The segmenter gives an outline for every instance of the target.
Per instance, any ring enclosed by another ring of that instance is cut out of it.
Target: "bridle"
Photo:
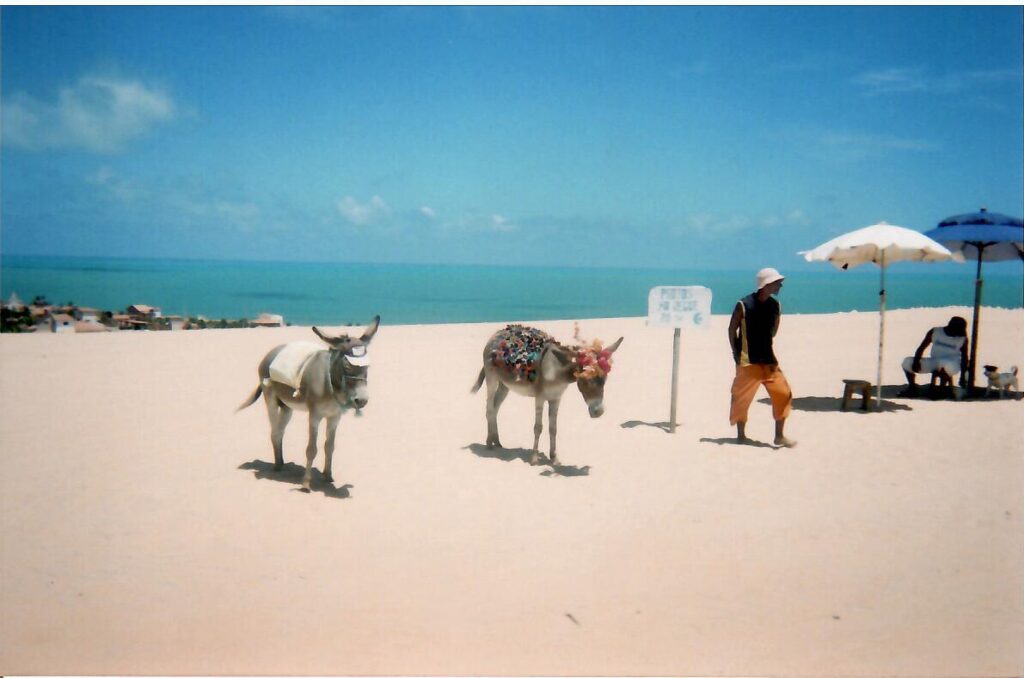
[[[339,383],[339,388],[335,390],[333,376],[335,371],[335,367],[339,360],[345,361],[343,363],[349,364],[346,353],[340,349],[330,349],[329,352],[331,354],[327,376],[327,385],[332,397],[340,407],[345,408],[349,406],[347,402],[344,403],[338,398],[338,391],[345,392],[346,402],[349,397],[350,390],[347,382],[360,382],[367,383],[368,379],[364,371],[363,376],[355,376],[347,374],[345,368],[345,364],[341,365]]]

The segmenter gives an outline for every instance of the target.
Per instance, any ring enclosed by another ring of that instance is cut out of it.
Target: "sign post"
[[[677,388],[680,357],[680,337],[682,327],[704,330],[708,328],[710,320],[712,293],[709,288],[698,286],[676,287],[661,286],[650,289],[648,301],[648,325],[659,327],[674,327],[670,417],[670,432],[674,433],[677,427]]]
[[[677,393],[678,373],[679,359],[680,337],[681,331],[679,327],[675,327],[673,331],[673,355],[672,370],[671,393],[670,420],[670,433],[674,433],[677,425],[677,420],[676,416],[677,410]]]

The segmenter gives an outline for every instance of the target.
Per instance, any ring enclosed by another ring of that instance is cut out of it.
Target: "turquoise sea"
[[[39,294],[56,303],[73,302],[78,305],[116,311],[137,303],[160,307],[165,315],[202,316],[212,319],[254,318],[261,312],[282,314],[290,325],[364,323],[378,312],[388,324],[476,322],[646,316],[649,288],[661,285],[702,285],[713,290],[712,313],[727,314],[738,298],[752,291],[754,271],[516,267],[392,264],[199,261],[4,255],[0,261],[0,295],[6,300],[13,291],[26,303]],[[878,310],[879,270],[871,265],[844,272],[824,264],[812,268],[800,262],[791,268],[777,264],[788,279],[780,297],[787,314]],[[975,263],[959,265],[897,264],[887,270],[887,309],[926,306],[973,305]],[[983,305],[1013,308],[1024,307],[1024,271],[1020,262],[986,263]]]

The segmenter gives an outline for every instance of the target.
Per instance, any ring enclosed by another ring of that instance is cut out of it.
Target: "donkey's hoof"
[[[322,478],[325,482],[329,483],[333,483],[334,480],[332,475],[328,473],[329,474],[323,474]]]

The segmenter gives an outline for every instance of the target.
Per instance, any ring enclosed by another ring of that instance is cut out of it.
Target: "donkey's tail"
[[[485,371],[482,367],[479,374],[475,385],[471,389],[471,393],[475,393],[479,390],[483,383],[485,379]]]
[[[250,395],[248,399],[236,408],[236,412],[240,411],[250,406],[257,401],[262,394],[262,387],[258,385],[254,392]]]

